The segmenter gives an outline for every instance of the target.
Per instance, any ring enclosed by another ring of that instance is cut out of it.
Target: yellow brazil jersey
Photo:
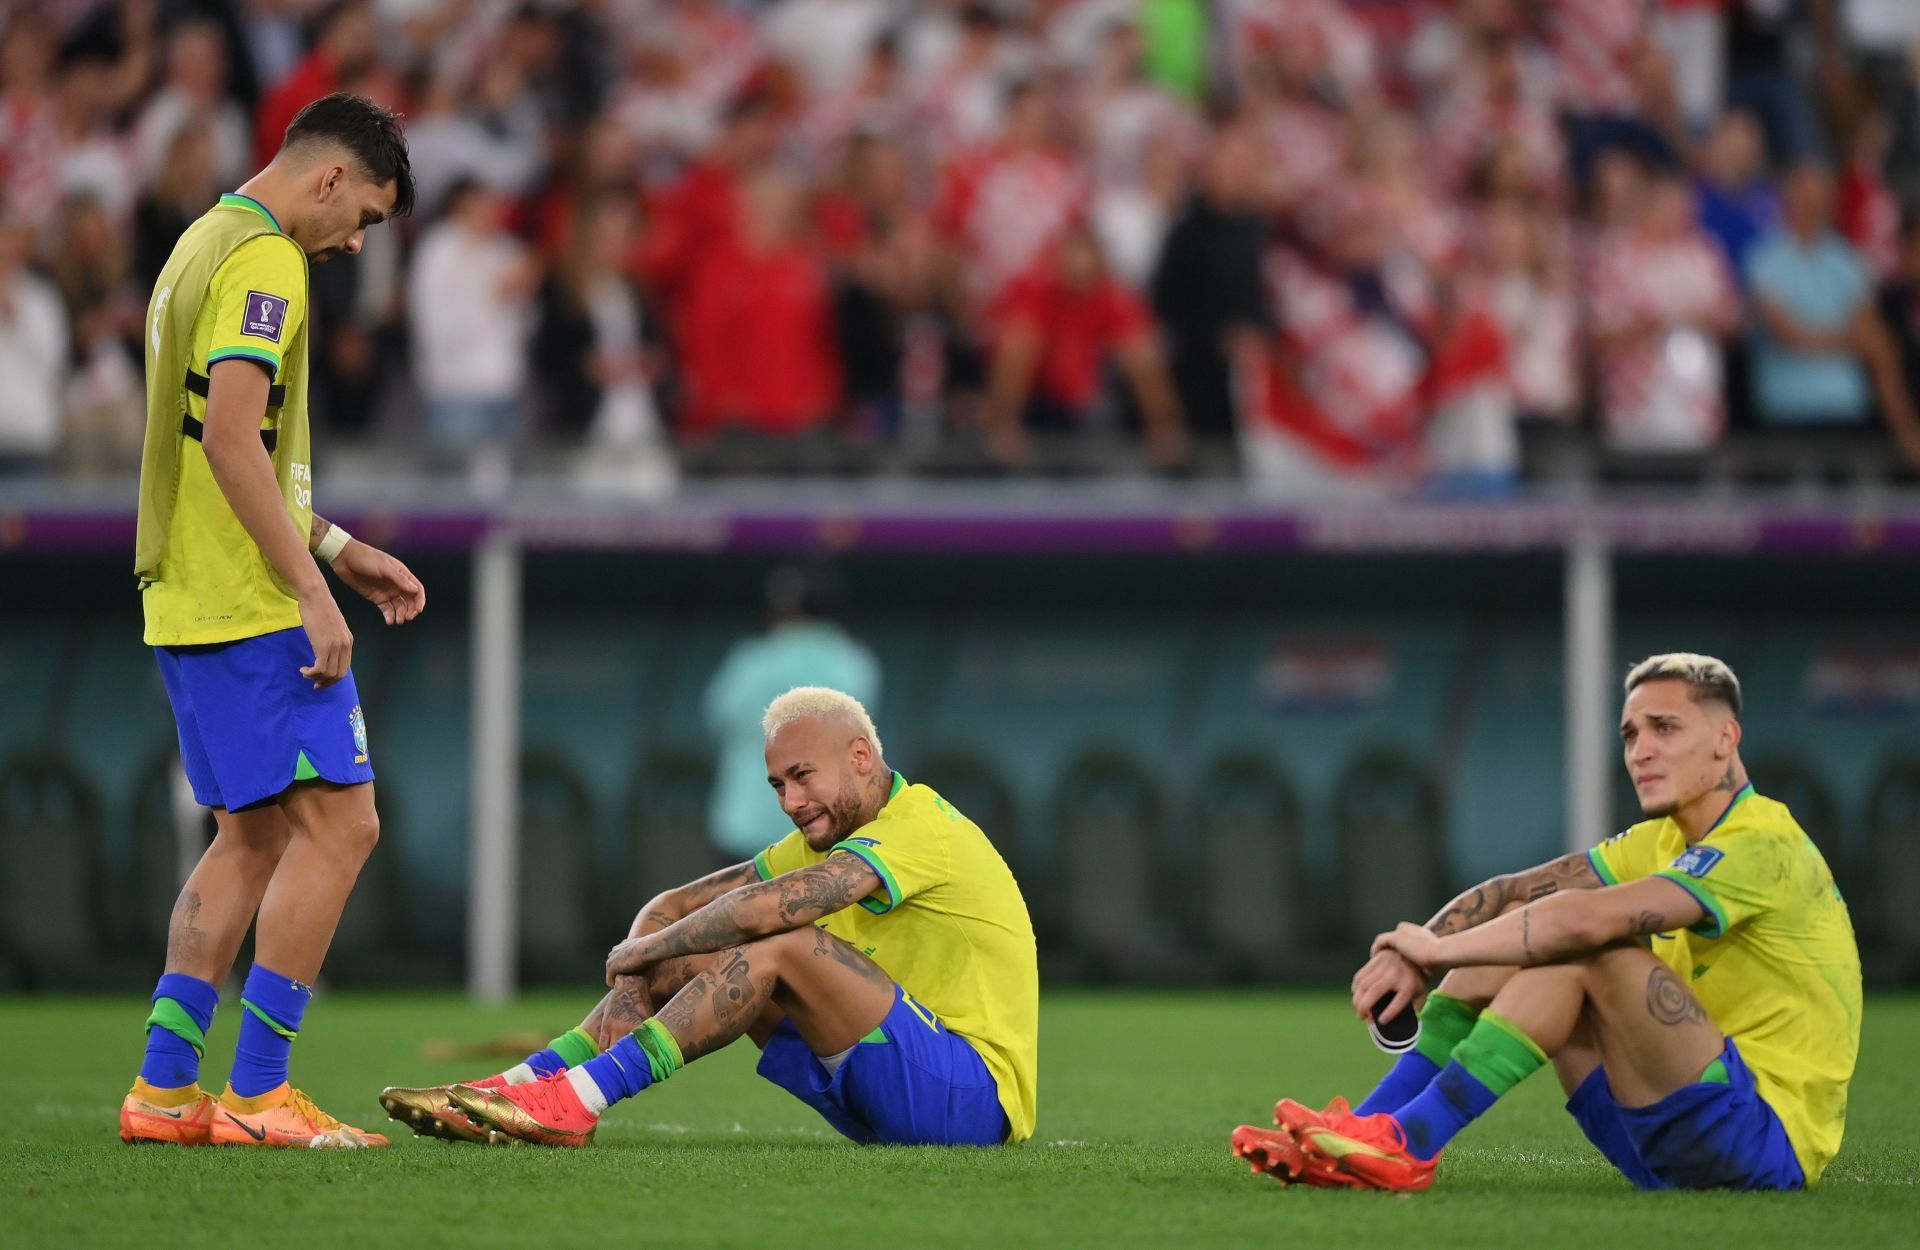
[[[910,784],[896,771],[891,794],[876,819],[823,854],[809,848],[797,830],[755,856],[755,867],[764,880],[820,862],[832,854],[853,853],[870,864],[883,887],[857,904],[821,919],[819,926],[864,951],[903,988],[977,1049],[993,1076],[1011,1128],[1009,1141],[1023,1141],[1033,1133],[1037,1107],[1038,972],[1035,941],[1025,901],[1008,866],[981,830],[928,786]]]
[[[189,266],[194,248],[215,247],[236,228],[220,215],[257,214],[273,226],[237,244],[212,273],[193,323],[185,360],[150,360],[148,387],[179,389],[182,376],[206,378],[214,365],[232,359],[250,360],[269,373],[276,389],[261,425],[283,439],[274,458],[290,517],[303,538],[311,527],[312,481],[305,436],[305,361],[307,300],[307,257],[264,208],[246,196],[228,195],[183,237],[159,282],[151,316],[157,326],[164,311],[160,291],[176,302],[187,296],[169,283],[169,271]],[[206,412],[206,397],[190,384],[182,395],[183,414],[162,407],[148,418],[184,426],[178,459],[176,491],[158,566],[144,574],[142,597],[148,645],[193,645],[254,637],[301,624],[297,600],[239,521],[213,476],[197,434]]]
[[[1719,1029],[1735,1041],[1763,1096],[1781,1120],[1810,1186],[1842,1144],[1849,1083],[1858,1053],[1862,1012],[1861,973],[1849,912],[1821,853],[1782,803],[1757,795],[1748,785],[1703,839],[1691,847],[1671,817],[1637,824],[1588,852],[1595,869],[1609,885],[1656,875],[1672,880],[1699,900],[1708,917],[1689,931],[1654,936],[1651,947],[1690,987]]]

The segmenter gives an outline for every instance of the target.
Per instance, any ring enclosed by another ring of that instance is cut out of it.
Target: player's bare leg
[[[1570,963],[1517,971],[1492,1001],[1489,1008],[1525,1032],[1550,1057],[1572,1048],[1590,1073],[1594,1054],[1604,1065],[1616,1100],[1627,1106],[1647,1106],[1696,1081],[1723,1050],[1724,1037],[1697,1000],[1666,964],[1640,945],[1622,945]]]
[[[291,826],[277,805],[241,812],[213,809],[218,831],[181,890],[170,918],[165,971],[189,975],[218,986],[224,982],[291,838]]]
[[[317,1107],[287,1079],[287,1061],[312,989],[358,873],[377,841],[379,828],[371,782],[343,785],[317,780],[294,784],[278,801],[291,833],[261,902],[255,942],[256,959],[244,992],[248,1016],[243,1018],[234,1072],[210,1131],[213,1144],[350,1148],[388,1145],[386,1137],[346,1125]]]
[[[784,1017],[817,1055],[849,1050],[883,1022],[896,1000],[897,987],[882,969],[847,943],[811,926],[718,951],[665,1002],[636,1038],[646,1057],[629,1056],[616,1067],[631,1079],[630,1094],[747,1034],[762,1042]],[[618,1058],[615,1051],[566,1076],[534,1084],[488,1090],[456,1085],[450,1092],[457,1106],[494,1141],[529,1141],[552,1145],[585,1145],[590,1141],[601,1110],[582,1099],[580,1078],[587,1078],[589,1094],[604,1106],[607,1096],[593,1087],[591,1066]]]
[[[297,981],[311,984],[317,977],[352,888],[379,835],[373,782],[343,785],[317,780],[294,784],[279,801],[292,834],[260,905],[256,952],[257,961]]]

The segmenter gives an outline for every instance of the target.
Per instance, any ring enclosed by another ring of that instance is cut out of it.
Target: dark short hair
[[[405,137],[396,114],[361,96],[338,92],[317,99],[302,109],[288,127],[282,145],[282,152],[303,143],[331,143],[346,148],[369,176],[377,183],[394,182],[396,191],[392,216],[410,215],[415,205],[415,188]]]

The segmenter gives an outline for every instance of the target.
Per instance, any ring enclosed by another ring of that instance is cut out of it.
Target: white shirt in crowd
[[[66,375],[68,323],[61,298],[51,284],[27,271],[0,276],[0,377],[6,380],[0,387],[0,455],[46,456],[55,450],[61,431],[60,389]]]
[[[415,375],[426,399],[511,399],[522,393],[528,373],[528,341],[534,321],[528,297],[508,293],[511,278],[526,259],[523,247],[501,232],[475,233],[450,220],[427,230],[413,261],[408,290],[413,336]]]

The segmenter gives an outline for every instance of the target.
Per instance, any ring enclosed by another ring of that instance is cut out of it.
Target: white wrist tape
[[[344,528],[336,524],[332,526],[317,548],[315,554],[324,562],[330,565],[338,558],[352,537]]]

